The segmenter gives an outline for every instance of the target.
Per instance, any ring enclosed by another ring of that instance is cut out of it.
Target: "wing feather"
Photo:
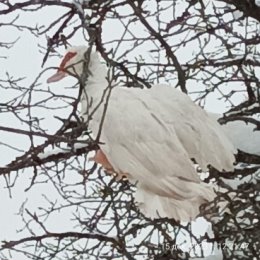
[[[225,169],[229,170],[233,167],[234,155],[235,150],[222,132],[218,123],[213,120],[200,108],[196,105],[185,95],[173,89],[162,86],[155,86],[153,89],[147,90],[120,88],[116,89],[110,99],[104,122],[100,141],[105,143],[101,148],[114,168],[118,171],[128,173],[134,179],[147,186],[157,194],[161,196],[173,196],[180,199],[189,198],[200,193],[189,187],[189,183],[199,183],[200,180],[190,159],[194,158],[205,171],[209,163],[218,169]],[[97,133],[100,125],[100,115],[93,118],[90,126],[94,134]]]

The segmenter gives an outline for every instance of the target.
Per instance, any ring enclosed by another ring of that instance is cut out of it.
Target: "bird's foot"
[[[116,180],[117,181],[122,181],[120,180],[124,181],[128,179],[128,174],[119,172],[114,172],[112,173]]]

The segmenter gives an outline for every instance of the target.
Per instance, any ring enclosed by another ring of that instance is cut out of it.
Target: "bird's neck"
[[[89,75],[85,83],[85,87],[83,90],[81,102],[82,106],[81,111],[82,109],[82,113],[89,114],[94,110],[102,110],[104,105],[106,102],[107,97],[109,90],[111,84],[109,83],[108,70],[105,64],[102,64],[99,60],[91,61],[91,65],[89,69]]]

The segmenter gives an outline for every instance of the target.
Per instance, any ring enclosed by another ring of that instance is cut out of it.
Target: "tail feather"
[[[212,201],[216,196],[212,186],[205,183],[199,183],[201,184],[194,183],[189,184],[194,186],[194,191],[197,191],[197,196],[184,200],[175,199],[174,197],[165,197],[157,195],[146,189],[140,185],[136,191],[135,198],[138,204],[140,210],[145,216],[153,219],[160,218],[173,218],[176,220],[183,221],[187,222],[193,220],[198,216],[199,212],[199,206],[208,201]]]

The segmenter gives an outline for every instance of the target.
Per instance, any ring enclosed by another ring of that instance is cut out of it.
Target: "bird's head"
[[[88,47],[86,46],[75,46],[77,47],[72,47],[68,49],[61,62],[58,69],[55,74],[48,78],[47,83],[50,83],[58,81],[71,74],[76,76],[80,76],[82,73],[83,69],[84,55],[88,49]]]

